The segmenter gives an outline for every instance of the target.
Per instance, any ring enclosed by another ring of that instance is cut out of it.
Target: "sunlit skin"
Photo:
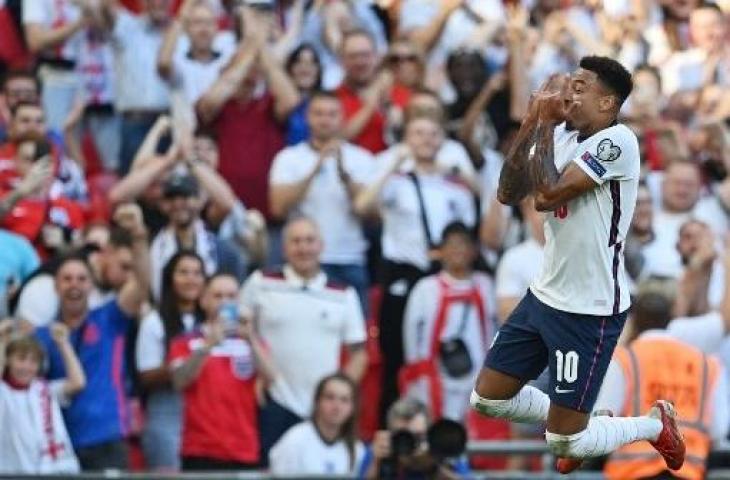
[[[307,119],[310,127],[313,140],[320,143],[329,141],[338,136],[341,130],[343,122],[343,114],[341,104],[336,98],[322,97],[314,97],[310,103],[307,113]]]
[[[297,274],[305,278],[313,278],[320,270],[320,265],[319,260],[323,247],[323,243],[319,232],[317,228],[311,221],[304,219],[300,219],[290,223],[285,230],[284,235],[284,255],[287,261]]]
[[[17,352],[7,357],[7,370],[11,378],[19,385],[25,387],[29,385],[38,374],[40,370],[40,360],[37,356],[30,352]]]
[[[698,200],[701,186],[701,179],[699,168],[695,165],[687,163],[673,163],[665,171],[662,186],[662,200],[664,209],[669,212],[674,213],[681,213],[690,211]]]
[[[426,117],[414,118],[406,127],[404,140],[410,149],[417,163],[428,162],[433,162],[438,151],[442,144],[444,137],[443,130],[439,124],[433,119]]]
[[[324,431],[335,435],[346,421],[352,416],[354,408],[354,402],[353,393],[350,385],[343,381],[337,379],[333,379],[327,382],[317,403],[314,417],[314,421],[320,431]]]
[[[203,291],[205,279],[203,266],[199,259],[191,256],[186,256],[178,262],[173,272],[172,279],[172,287],[180,303],[186,305],[190,310],[195,306]]]
[[[351,88],[358,89],[364,88],[369,85],[375,74],[377,63],[377,55],[375,46],[371,39],[364,35],[355,35],[347,37],[342,47],[342,62],[346,77],[345,81]]]
[[[190,39],[192,53],[194,57],[203,59],[212,57],[212,46],[213,40],[217,32],[217,21],[213,11],[206,3],[200,3],[192,8],[186,23],[186,30]]]
[[[314,51],[306,47],[300,52],[289,70],[289,73],[297,88],[301,92],[308,92],[312,90],[316,87],[317,80],[320,73],[320,67],[316,60]]]
[[[88,298],[93,286],[91,273],[86,265],[79,261],[74,260],[65,262],[57,272],[55,276],[55,286],[60,302],[60,307],[63,318],[72,318],[81,322],[88,309]],[[73,328],[76,325],[69,325]]]
[[[201,306],[205,313],[208,322],[219,320],[218,313],[221,307],[225,303],[236,302],[238,295],[238,284],[235,278],[227,276],[218,276],[211,280],[207,286],[206,286],[200,301]]]
[[[21,105],[16,111],[8,128],[8,139],[13,140],[32,133],[39,135],[45,135],[46,131],[45,117],[41,108],[36,105]]]

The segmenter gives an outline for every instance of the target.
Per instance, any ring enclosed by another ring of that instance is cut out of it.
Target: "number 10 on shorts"
[[[569,351],[565,354],[559,350],[555,350],[556,358],[556,370],[557,382],[573,383],[577,380],[578,364],[579,357],[575,351]]]

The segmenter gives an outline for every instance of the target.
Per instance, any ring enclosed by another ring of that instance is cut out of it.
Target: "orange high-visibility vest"
[[[709,431],[712,414],[708,409],[718,379],[720,364],[716,358],[706,356],[703,352],[678,340],[667,337],[638,338],[627,348],[618,348],[613,357],[621,366],[625,377],[627,390],[621,416],[637,416],[645,414],[651,407],[655,400],[664,399],[672,402],[676,408],[679,427],[685,439],[686,455],[683,467],[672,474],[679,478],[691,480],[704,478],[706,460],[711,446]],[[609,480],[629,480],[651,477],[667,470],[664,460],[648,442],[640,441],[623,447],[612,454],[605,466],[604,472]]]

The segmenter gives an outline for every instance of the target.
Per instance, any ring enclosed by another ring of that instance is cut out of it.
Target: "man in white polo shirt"
[[[295,215],[306,215],[317,223],[323,236],[322,268],[330,279],[352,286],[357,292],[362,305],[366,305],[368,282],[368,273],[365,265],[367,244],[359,217],[355,215],[352,206],[353,199],[368,182],[375,166],[374,157],[366,150],[342,140],[343,111],[338,96],[328,92],[317,92],[312,95],[307,112],[307,120],[311,133],[311,139],[286,148],[275,157],[270,174],[270,210],[275,216],[286,218]]]
[[[353,288],[329,281],[319,264],[323,243],[314,220],[302,217],[289,221],[284,229],[284,255],[287,262],[281,271],[257,271],[251,275],[242,288],[240,299],[242,311],[252,317],[261,337],[270,348],[272,360],[280,374],[268,389],[268,399],[260,414],[260,427],[262,459],[268,459],[268,451],[287,429],[311,414],[315,387],[322,378],[340,369],[340,353],[343,346],[347,346],[349,359],[341,370],[355,381],[360,381],[366,367],[367,357],[364,347],[365,336],[364,321],[357,295]]]

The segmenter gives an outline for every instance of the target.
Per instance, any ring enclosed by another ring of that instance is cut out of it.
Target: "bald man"
[[[358,382],[364,373],[367,361],[365,349],[365,325],[358,297],[353,288],[330,281],[321,269],[320,260],[323,244],[319,230],[311,219],[300,217],[289,221],[284,228],[284,254],[286,262],[281,270],[257,271],[244,283],[240,296],[241,310],[252,317],[261,337],[270,348],[272,359],[281,375],[267,389],[267,403],[262,409],[260,419],[262,460],[266,461],[269,450],[287,429],[311,414],[315,387],[321,378],[340,370]],[[340,351],[343,346],[347,348],[349,360],[344,366],[340,366]]]

